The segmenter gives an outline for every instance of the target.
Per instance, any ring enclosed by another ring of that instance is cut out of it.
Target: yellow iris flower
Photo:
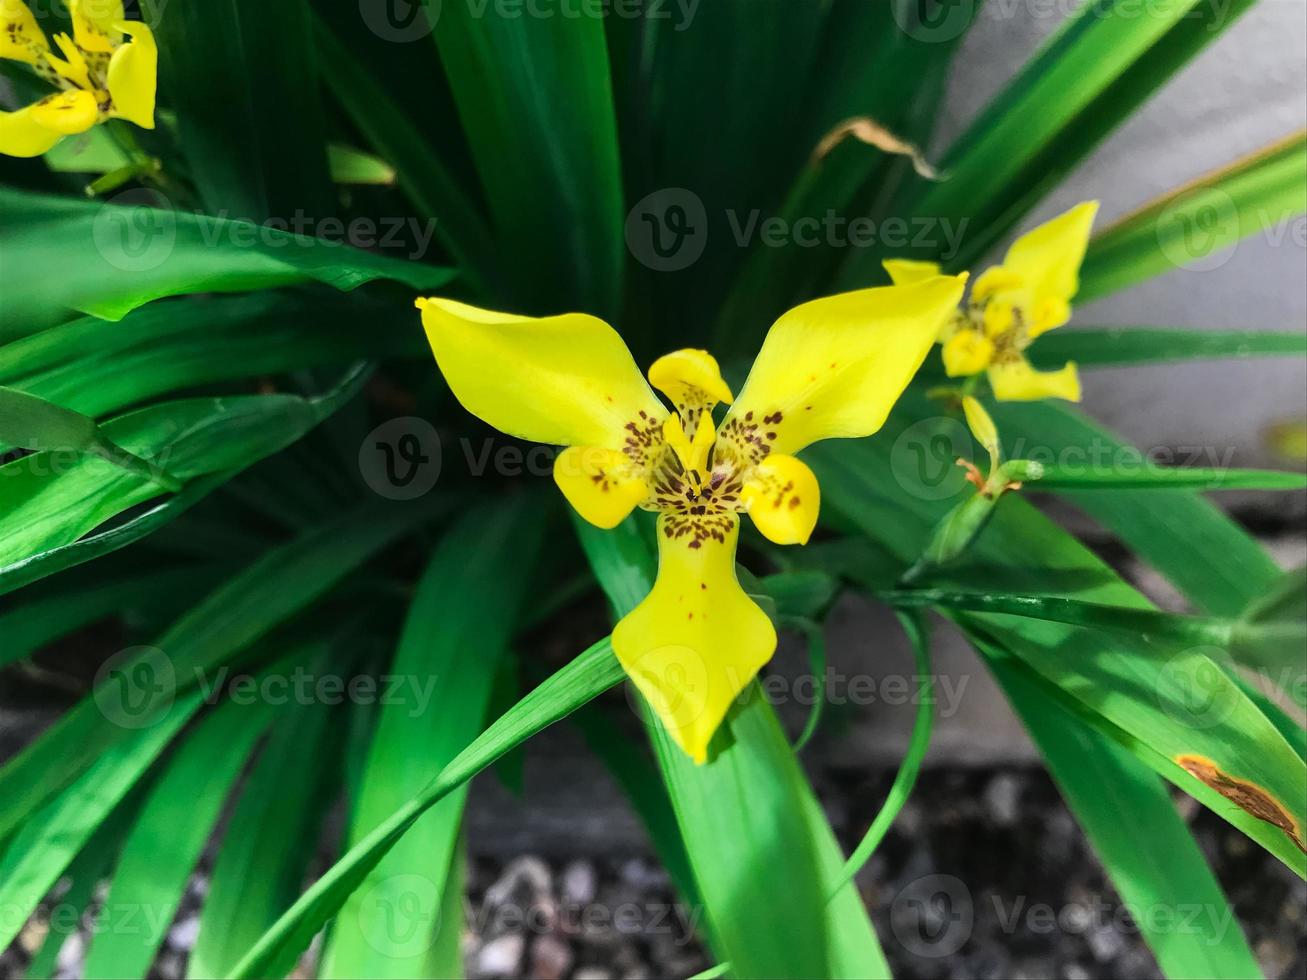
[[[110,118],[123,118],[145,129],[153,129],[157,72],[157,49],[151,29],[144,23],[126,20],[121,0],[68,0],[74,36],[59,34],[54,37],[58,55],[23,0],[0,0],[0,58],[23,62],[59,90],[16,112],[0,111],[0,153],[18,157],[36,157],[48,151],[64,136],[81,133]]]
[[[1078,402],[1082,393],[1076,366],[1073,362],[1054,372],[1037,372],[1025,357],[1026,348],[1043,333],[1067,323],[1071,315],[1071,301],[1079,286],[1079,273],[1099,202],[1091,201],[1079,205],[1016,239],[1000,265],[990,268],[975,280],[967,306],[959,310],[945,325],[939,338],[946,372],[950,377],[969,377],[985,371],[995,397],[1002,401],[1026,401],[1054,397]],[[940,274],[937,263],[887,259],[883,264],[895,284],[906,284]]]
[[[658,513],[659,571],[651,594],[613,629],[612,646],[623,667],[677,743],[698,763],[706,760],[709,742],[734,700],[776,650],[776,634],[770,619],[738,584],[735,561],[741,514],[747,513],[762,534],[778,544],[805,544],[817,523],[820,496],[816,476],[795,454],[818,439],[863,437],[877,431],[928,353],[942,325],[961,300],[966,276],[935,276],[913,284],[855,291],[806,303],[783,315],[771,329],[738,398],[734,398],[711,354],[698,350],[681,350],[656,360],[644,379],[619,334],[605,322],[579,312],[536,319],[495,312],[440,298],[418,300],[428,341],[451,390],[467,410],[503,432],[523,439],[567,447],[555,461],[555,482],[581,517],[602,528],[616,527],[638,507]],[[713,409],[721,402],[730,406],[720,426],[714,423]],[[675,408],[668,408],[652,389],[660,390]]]

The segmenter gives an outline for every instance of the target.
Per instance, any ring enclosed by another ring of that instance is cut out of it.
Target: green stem
[[[183,487],[183,483],[165,469],[131,453],[103,437],[98,437],[95,443],[86,450],[90,454],[97,456],[112,464],[158,485],[171,493],[179,493]]]

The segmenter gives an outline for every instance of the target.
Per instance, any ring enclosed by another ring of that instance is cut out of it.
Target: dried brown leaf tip
[[[1196,778],[1253,816],[1283,830],[1299,849],[1307,853],[1297,821],[1290,815],[1282,803],[1259,785],[1227,775],[1210,759],[1197,755],[1182,755],[1175,758],[1175,762]]]
[[[813,153],[812,164],[818,164],[839,144],[849,137],[891,154],[909,156],[916,174],[926,179],[937,181],[945,178],[925,158],[919,147],[901,138],[879,123],[867,116],[846,119],[831,129],[818,144]]]

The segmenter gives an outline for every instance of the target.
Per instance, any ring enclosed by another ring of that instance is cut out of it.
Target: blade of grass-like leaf
[[[981,652],[1042,754],[1049,771],[1126,904],[1137,909],[1201,910],[1191,919],[1192,927],[1181,931],[1152,916],[1139,916],[1139,928],[1167,977],[1260,978],[1261,972],[1220,886],[1159,778],[1122,748],[1094,732],[1051,700],[1016,659],[982,643]]]
[[[900,614],[899,618],[911,643],[920,682],[924,688],[907,749],[884,803],[856,848],[846,863],[835,890],[841,889],[853,880],[874,854],[911,793],[929,745],[933,727],[935,696],[929,691],[932,675],[928,631],[923,621],[918,617]]]
[[[423,339],[412,327],[408,311],[395,304],[355,303],[318,297],[291,297],[273,292],[253,295],[148,305],[131,313],[106,334],[103,321],[93,318],[80,319],[0,347],[0,377],[10,368],[22,371],[4,383],[96,418],[178,389],[243,378],[420,353]]]
[[[1307,165],[1307,131],[1302,131],[1169,193],[1105,229],[1091,241],[1082,269],[1077,302],[1087,302],[1152,277],[1195,262],[1255,233],[1270,234],[1278,226],[1307,211],[1307,186],[1301,177]]]
[[[271,708],[264,702],[249,704],[226,702],[197,724],[175,751],[149,792],[123,845],[121,856],[104,900],[106,907],[139,910],[140,929],[108,929],[96,932],[82,968],[86,980],[147,975],[225,801],[251,750],[270,720]]]
[[[844,859],[771,707],[755,683],[745,690],[729,717],[730,743],[708,764],[696,766],[668,737],[660,725],[646,712],[646,725],[668,787],[699,892],[705,903],[718,956],[731,961],[736,976],[888,976],[888,970],[864,908],[851,888],[840,889],[833,904],[826,906],[827,885],[834,885]],[[625,615],[653,586],[653,557],[635,523],[629,520],[614,531],[600,531],[577,520],[575,524],[589,560],[615,611]],[[783,908],[753,885],[763,868],[774,889],[790,897]],[[754,815],[760,808],[770,816],[761,836]]]
[[[187,965],[187,977],[208,978],[224,976],[298,893],[315,848],[334,778],[340,745],[339,708],[320,698],[294,699],[274,723],[267,742],[247,780],[225,831],[200,916],[199,932]],[[309,663],[317,681],[338,675],[330,657],[322,654]]]
[[[425,787],[352,848],[309,888],[260,940],[230,974],[231,978],[255,978],[286,974],[320,928],[338,912],[350,894],[362,884],[367,875],[427,810],[511,749],[618,683],[624,675],[612,652],[608,638],[591,647],[522,699],[515,707],[495,721]]]
[[[202,692],[192,691],[177,700],[168,716],[150,727],[133,731],[102,751],[90,767],[49,802],[21,813],[21,824],[0,861],[0,906],[6,913],[0,920],[0,947],[8,947],[20,931],[26,919],[99,826],[108,817],[174,737],[203,704]],[[9,793],[5,794],[6,832],[20,822],[12,819]]]
[[[271,5],[259,0],[144,0],[143,8],[158,37],[160,84],[177,112],[181,141],[190,173],[209,211],[259,221],[274,215],[287,221],[300,212],[318,220],[333,214],[334,196],[328,169],[318,63],[312,37],[312,22],[306,0],[281,0]],[[202,52],[221,52],[221,57],[204,57]]]
[[[816,697],[802,731],[794,743],[794,752],[801,753],[820,727],[824,714],[824,707],[827,700],[827,658],[824,634],[821,625],[810,620],[781,616],[778,621],[778,625],[798,630],[804,634],[808,645],[809,674],[817,680]]]
[[[395,168],[381,158],[351,146],[333,143],[328,145],[328,159],[332,180],[340,184],[391,186],[395,183],[397,176]],[[333,64],[333,74],[339,71],[339,64]]]
[[[359,565],[400,536],[436,515],[434,506],[381,507],[369,503],[276,548],[217,589],[160,636],[153,646],[117,664],[122,677],[139,679],[141,690],[125,687],[123,696],[130,696],[133,722],[164,724],[176,711],[171,701],[247,649],[254,642],[322,596]],[[37,807],[88,767],[97,755],[123,740],[132,730],[117,723],[124,715],[111,676],[95,692],[66,713],[40,737],[0,770],[0,796],[6,803],[0,815],[0,840],[26,820]]]
[[[1299,331],[1215,331],[1144,327],[1113,327],[1109,328],[1074,328],[1045,334],[1027,353],[1035,367],[1046,370],[1057,369],[1072,359],[1082,368],[1127,366],[1199,359],[1238,359],[1267,356],[1307,356],[1307,335]]]
[[[317,398],[277,395],[185,400],[152,406],[113,419],[101,427],[109,440],[151,463],[162,462],[180,481],[244,467],[293,443],[356,393],[366,378],[366,372],[355,372],[335,390]],[[45,450],[0,466],[0,573],[45,552],[68,545],[111,518],[164,492],[158,483],[93,457]]]
[[[453,271],[365,252],[337,242],[295,234],[277,227],[150,207],[145,199],[124,203],[94,203],[66,198],[27,194],[0,187],[0,257],[6,300],[0,319],[0,340],[22,336],[66,319],[72,309],[114,321],[149,301],[182,293],[246,291],[317,280],[346,292],[376,279],[391,279],[414,290],[433,290],[449,282]],[[49,269],[60,269],[59,277],[50,277]]]
[[[531,581],[543,535],[542,514],[538,506],[519,495],[470,512],[444,535],[417,587],[389,674],[408,679],[409,687],[431,701],[410,703],[415,693],[381,709],[349,831],[349,843],[357,843],[417,793],[483,730],[496,672],[510,640]],[[420,977],[430,949],[450,925],[439,918],[439,905],[448,888],[466,797],[464,786],[427,812],[369,874],[338,915],[320,973],[324,977]],[[402,910],[408,929],[394,928],[395,910]]]
[[[437,914],[440,925],[434,943],[427,954],[421,976],[437,980],[459,980],[466,975],[463,959],[462,942],[465,925],[465,895],[467,875],[466,841],[460,836],[454,847],[453,862],[446,879]]]
[[[1082,491],[1159,490],[1185,489],[1206,491],[1235,490],[1289,491],[1307,488],[1307,475],[1283,471],[1202,467],[1162,467],[1145,461],[1138,467],[1125,465],[1115,468],[1091,469],[1081,466],[1041,465],[1038,470],[1031,470],[1027,487],[1036,490],[1078,490]]]
[[[575,308],[612,317],[616,313],[625,256],[623,237],[624,213],[615,116],[602,14],[587,9],[563,11],[563,0],[543,0],[533,17],[491,6],[479,9],[469,4],[442,4],[434,29],[442,62],[490,208],[501,262],[516,270],[511,285],[517,300],[539,311]],[[524,179],[523,165],[531,161],[531,179]]]

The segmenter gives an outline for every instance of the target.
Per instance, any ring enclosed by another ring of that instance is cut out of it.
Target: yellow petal
[[[155,39],[148,25],[140,22],[119,22],[118,27],[132,39],[116,49],[110,60],[107,76],[107,84],[113,105],[112,113],[146,129],[153,129],[155,125],[155,113],[158,55]]]
[[[898,398],[920,366],[962,296],[964,276],[930,278],[909,286],[892,286],[855,291],[808,302],[787,312],[771,328],[743,389],[723,424],[722,437],[757,460],[771,452],[791,454],[820,439],[866,436],[878,430]]]
[[[983,324],[985,335],[992,338],[1007,332],[1012,328],[1016,320],[1015,308],[1011,300],[1003,296],[997,296],[990,299],[983,307]]]
[[[988,337],[976,330],[967,329],[958,331],[946,341],[942,349],[942,355],[946,373],[949,377],[959,377],[977,374],[988,366],[994,354],[994,344]]]
[[[95,124],[98,114],[98,106],[95,98],[91,93],[81,90],[69,90],[48,96],[28,108],[32,119],[39,125],[60,135],[81,134]]]
[[[973,435],[980,444],[993,456],[999,452],[999,439],[996,426],[989,414],[978,400],[971,396],[965,396],[962,401],[963,410],[968,425]]]
[[[62,138],[62,134],[43,125],[33,115],[34,105],[15,112],[0,111],[0,154],[18,157],[36,157],[48,151]]]
[[[661,424],[668,413],[641,374],[622,339],[612,327],[595,317],[577,313],[540,318],[503,314],[444,299],[418,300],[426,333],[437,362],[455,396],[467,410],[501,431],[530,441],[569,446],[597,446],[617,450],[626,449],[634,461],[649,449],[662,447]]]
[[[684,404],[696,404],[707,403],[710,407],[720,403],[732,403],[733,396],[729,387],[722,377],[718,363],[707,351],[687,349],[667,354],[657,360],[649,369],[648,377],[653,386],[661,391],[679,408]]]
[[[50,50],[48,41],[31,11],[22,0],[0,0],[0,58],[15,60],[31,64],[39,63],[41,54]]]
[[[648,495],[649,489],[640,469],[621,451],[595,446],[569,447],[556,458],[553,472],[555,481],[568,501],[584,519],[603,529],[616,528]]]
[[[116,49],[121,32],[116,26],[125,19],[122,0],[68,0],[75,39],[79,47],[88,52],[109,53]]]
[[[820,489],[815,473],[796,457],[782,454],[771,454],[753,469],[750,480],[742,490],[742,501],[759,531],[770,540],[780,545],[807,544],[816,525],[820,509]]]
[[[987,269],[978,276],[972,287],[970,299],[973,304],[980,304],[999,293],[1019,289],[1024,283],[1023,277],[1016,271],[1000,266],[995,266]]]
[[[74,86],[89,91],[94,88],[90,75],[90,70],[86,57],[83,52],[67,34],[59,33],[53,37],[64,58],[48,56],[46,60],[58,75]]]
[[[934,262],[898,259],[888,259],[882,261],[882,266],[889,275],[894,285],[909,285],[943,274],[940,265]]]
[[[1078,402],[1081,396],[1081,389],[1076,364],[1069,363],[1059,370],[1048,372],[1037,371],[1023,358],[990,365],[988,372],[989,382],[996,398],[1001,401],[1031,401],[1046,398],[1058,398]]]
[[[706,761],[709,742],[737,696],[775,652],[776,633],[767,615],[745,594],[736,577],[735,555],[740,523],[732,514],[697,519],[701,524],[691,526],[683,515],[662,515],[658,521],[659,571],[653,590],[643,602],[617,625],[612,634],[613,648],[621,664],[676,743],[699,764]]]
[[[1004,269],[1020,275],[1023,280],[1023,306],[1031,318],[1042,309],[1047,310],[1049,301],[1055,301],[1069,312],[1069,304],[1078,289],[1080,267],[1083,261],[1093,222],[1098,209],[1097,200],[1079,204],[1063,214],[1041,225],[1017,239],[1007,252],[1003,264]],[[1036,319],[1029,324],[1032,337],[1041,331]],[[1047,324],[1042,329],[1051,329]]]

